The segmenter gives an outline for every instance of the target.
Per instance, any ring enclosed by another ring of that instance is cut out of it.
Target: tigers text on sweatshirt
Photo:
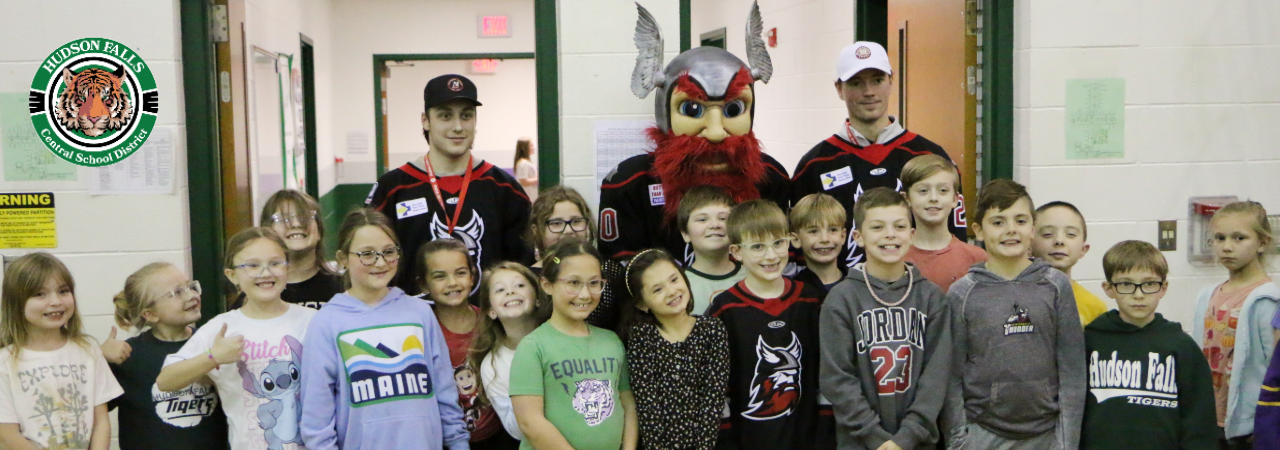
[[[1100,316],[1085,328],[1089,391],[1085,406],[1081,449],[1150,450],[1191,450],[1217,448],[1217,436],[1215,403],[1209,366],[1200,348],[1178,323],[1166,320],[1157,312],[1152,322],[1141,328],[1123,321],[1115,309]]]
[[[940,438],[937,421],[945,397],[936,394],[945,391],[950,371],[952,344],[947,299],[938,287],[924,277],[916,267],[907,265],[909,273],[890,283],[865,274],[863,263],[850,269],[844,280],[834,287],[825,300],[820,316],[821,352],[820,388],[825,398],[831,401],[837,424],[837,442],[840,449],[875,450],[889,439],[905,449],[933,449]]]
[[[952,374],[942,421],[951,436],[968,423],[974,423],[1002,437],[1013,440],[1029,438],[1055,430],[1056,448],[1074,449],[1078,446],[1087,378],[1083,334],[1069,278],[1038,257],[1014,279],[1008,280],[987,269],[988,261],[974,265],[966,276],[951,286],[948,296],[952,320],[953,354]]]

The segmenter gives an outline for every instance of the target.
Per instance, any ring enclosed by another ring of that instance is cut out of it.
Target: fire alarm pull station
[[[1206,267],[1214,265],[1214,257],[1210,241],[1211,235],[1210,222],[1214,214],[1224,206],[1232,202],[1237,201],[1238,197],[1234,196],[1216,196],[1212,197],[1190,197],[1189,202],[1188,231],[1188,262],[1195,266]]]

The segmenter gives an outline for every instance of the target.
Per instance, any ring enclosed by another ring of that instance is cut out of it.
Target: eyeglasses
[[[396,263],[401,255],[401,247],[392,247],[380,252],[372,250],[354,253],[362,264],[366,266],[372,266],[376,264],[379,257],[388,264]]]
[[[599,295],[603,290],[606,283],[604,279],[595,279],[585,283],[579,280],[573,279],[562,279],[557,280],[565,285],[566,291],[569,295],[579,295],[585,286],[588,291],[593,295]]]
[[[169,292],[164,295],[163,298],[172,298],[174,297],[182,299],[187,299],[191,297],[200,296],[202,292],[199,281],[194,280],[184,285],[180,286]],[[195,295],[188,296],[188,294],[193,294]]]
[[[1150,281],[1142,283],[1118,282],[1110,283],[1118,294],[1133,294],[1141,285],[1141,291],[1145,294],[1155,294],[1160,292],[1163,288],[1164,280],[1158,281]]]
[[[260,278],[265,276],[269,273],[278,276],[284,275],[287,271],[288,261],[273,261],[266,264],[255,262],[233,266],[233,268],[239,269],[243,269],[245,273],[256,278]]]
[[[566,232],[566,226],[576,232],[586,231],[588,223],[586,218],[579,217],[568,221],[557,219],[549,220],[545,223],[549,232],[560,233]]]
[[[747,255],[753,257],[764,257],[768,249],[772,249],[777,255],[784,255],[788,251],[790,244],[790,237],[785,237],[776,240],[770,243],[757,242],[738,247]]]
[[[292,214],[287,216],[280,213],[276,213],[269,216],[274,224],[283,224],[287,227],[293,227],[308,228],[315,219],[317,215],[317,211],[310,211],[302,214]]]

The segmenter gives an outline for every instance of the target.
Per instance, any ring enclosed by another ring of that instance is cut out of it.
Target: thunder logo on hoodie
[[[415,398],[430,398],[434,395],[433,385],[423,347],[423,327],[419,324],[394,324],[353,330],[342,333],[337,337],[339,351],[344,363],[351,392],[353,408],[384,402]]]

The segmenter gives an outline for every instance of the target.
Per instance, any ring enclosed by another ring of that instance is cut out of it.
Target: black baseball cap
[[[424,111],[428,109],[456,99],[466,99],[472,101],[477,107],[482,105],[477,99],[477,89],[474,83],[464,76],[455,74],[448,74],[434,78],[428,82],[424,90]]]

